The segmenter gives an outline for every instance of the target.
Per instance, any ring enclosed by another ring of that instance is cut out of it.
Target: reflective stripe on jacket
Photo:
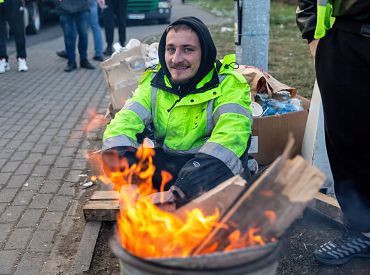
[[[151,86],[151,80],[155,71],[146,72],[132,98],[128,100],[122,110],[118,112],[105,131],[103,139],[103,150],[119,146],[139,147],[135,137],[153,124],[155,140],[163,144],[163,148],[167,153],[181,155],[201,153],[210,155],[219,159],[225,163],[234,174],[242,173],[243,169],[239,159],[246,150],[248,141],[251,134],[252,118],[250,106],[249,86],[243,76],[235,72],[231,63],[235,62],[235,55],[227,55],[224,59],[218,74],[220,83],[217,87],[203,92],[188,94],[181,98],[177,95]],[[213,74],[213,70],[197,85],[197,89],[203,87],[205,83],[211,80]],[[166,80],[167,85],[171,83]]]
[[[329,4],[329,0],[317,0],[317,18],[315,31],[314,36],[315,39],[319,39],[325,36],[327,30],[329,30],[333,25],[335,21],[335,18],[331,16],[332,14],[332,6],[330,2]]]

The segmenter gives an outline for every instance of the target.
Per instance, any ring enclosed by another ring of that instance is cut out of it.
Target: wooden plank
[[[83,210],[84,216],[86,221],[116,221],[116,218],[119,211],[119,201],[117,200],[112,200],[102,201],[96,200],[98,201],[88,201],[86,205],[84,206]]]
[[[343,224],[343,219],[342,212],[339,205],[338,201],[334,198],[327,195],[321,193],[317,193],[309,207],[315,211],[316,211],[328,218],[339,223]]]
[[[279,238],[296,218],[300,216],[308,203],[315,195],[326,178],[318,169],[312,166],[300,156],[296,156],[293,160],[288,159],[292,147],[291,140],[290,140],[286,149],[282,155],[276,160],[273,163],[240,198],[231,208],[221,220],[222,225],[217,227],[212,231],[192,254],[197,255],[202,254],[217,243],[217,251],[223,251],[230,243],[228,236],[236,230],[240,230],[242,236],[252,228],[258,228],[257,234],[262,236],[267,240],[274,238]]]
[[[178,216],[184,221],[186,217],[186,212],[190,211],[196,208],[201,209],[204,215],[214,215],[216,207],[218,209],[221,218],[226,212],[242,193],[245,189],[246,191],[247,183],[244,179],[239,176],[234,176],[236,177],[231,178],[220,184],[211,190],[203,194],[199,197],[188,203],[175,211],[174,210],[174,214]]]
[[[90,201],[95,200],[118,200],[119,196],[119,193],[116,191],[95,191],[92,195],[90,199]]]

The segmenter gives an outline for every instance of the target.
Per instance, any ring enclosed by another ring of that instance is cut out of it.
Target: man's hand
[[[151,200],[152,203],[156,205],[160,208],[165,211],[172,212],[176,210],[176,206],[175,202],[176,198],[171,190],[167,190],[169,191],[160,192],[152,194],[148,196]]]
[[[310,42],[309,46],[311,55],[312,55],[315,60],[315,57],[316,53],[319,40],[318,39],[314,39],[314,40]]]
[[[103,9],[105,6],[105,0],[97,0],[97,2],[100,8]]]

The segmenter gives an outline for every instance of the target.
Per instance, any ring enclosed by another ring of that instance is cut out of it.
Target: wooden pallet
[[[84,216],[86,221],[116,221],[116,219],[119,209],[118,192],[114,191],[95,191],[83,209]]]
[[[84,207],[83,211],[84,215],[86,221],[115,221],[119,210],[118,192],[114,191],[95,191],[90,199]],[[319,213],[339,223],[343,223],[342,217],[342,213],[340,209],[339,205],[336,199],[327,195],[318,192],[309,207]]]

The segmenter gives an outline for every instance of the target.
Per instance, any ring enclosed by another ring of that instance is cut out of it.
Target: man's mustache
[[[170,64],[170,68],[175,69],[181,68],[179,69],[186,67],[190,67],[190,64],[189,64],[185,62],[181,62],[179,63],[174,63]]]

